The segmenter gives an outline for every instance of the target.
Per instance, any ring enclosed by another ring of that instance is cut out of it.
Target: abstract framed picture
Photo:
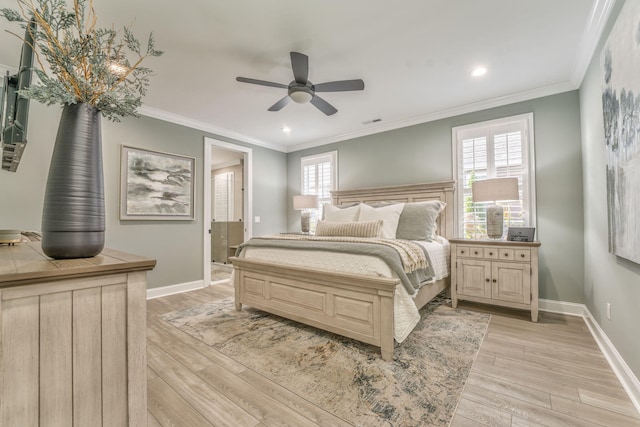
[[[605,144],[607,161],[606,172],[609,252],[640,264],[640,70],[640,2],[635,1],[624,4],[607,40],[602,53],[601,62],[603,69],[603,90],[602,94]]]
[[[195,220],[195,158],[173,154],[154,151],[122,145],[121,150],[120,216],[120,220]]]

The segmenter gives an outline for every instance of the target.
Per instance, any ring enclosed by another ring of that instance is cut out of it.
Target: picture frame
[[[535,234],[535,227],[508,227],[507,239],[508,241],[525,242],[533,242]]]
[[[608,230],[608,248],[610,253],[640,265],[640,224],[637,208],[640,204],[640,134],[637,130],[640,113],[640,104],[638,94],[640,90],[640,78],[637,72],[640,62],[640,47],[638,43],[638,17],[640,13],[640,2],[625,2],[613,26],[601,53],[602,81],[602,100],[604,132],[603,146],[606,154],[606,175]]]
[[[196,159],[192,157],[121,145],[120,170],[120,220],[195,220],[195,183]]]

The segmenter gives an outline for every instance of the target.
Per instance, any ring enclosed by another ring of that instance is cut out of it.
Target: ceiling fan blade
[[[280,110],[290,102],[291,98],[287,95],[281,99],[269,108],[268,111],[278,111]]]
[[[247,83],[259,85],[266,86],[281,88],[287,89],[288,85],[260,80],[242,77],[237,77],[236,79],[237,81]]]
[[[333,106],[323,99],[316,95],[314,95],[310,102],[312,104],[321,111],[328,116],[332,115],[338,111]]]
[[[363,80],[359,79],[353,80],[334,81],[314,85],[315,92],[330,92],[347,91],[364,90],[364,84]]]
[[[290,52],[292,68],[296,83],[307,85],[309,67],[308,62],[308,56],[301,53],[295,52]]]

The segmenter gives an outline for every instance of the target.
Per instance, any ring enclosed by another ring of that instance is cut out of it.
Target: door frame
[[[211,206],[211,169],[212,163],[211,159],[213,148],[214,147],[243,153],[244,158],[243,195],[243,206],[244,240],[251,238],[253,230],[252,227],[253,210],[252,201],[252,149],[247,147],[223,141],[208,137],[204,137],[204,143],[203,190],[204,194],[203,199],[203,213],[204,257],[203,261],[204,277],[203,281],[205,288],[211,284],[211,221],[212,217]]]

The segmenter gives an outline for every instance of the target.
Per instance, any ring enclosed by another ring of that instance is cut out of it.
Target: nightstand
[[[451,289],[452,307],[457,307],[458,300],[465,300],[514,308],[530,310],[533,323],[538,321],[538,248],[541,242],[520,242],[485,240],[457,239],[450,239],[451,247]]]

